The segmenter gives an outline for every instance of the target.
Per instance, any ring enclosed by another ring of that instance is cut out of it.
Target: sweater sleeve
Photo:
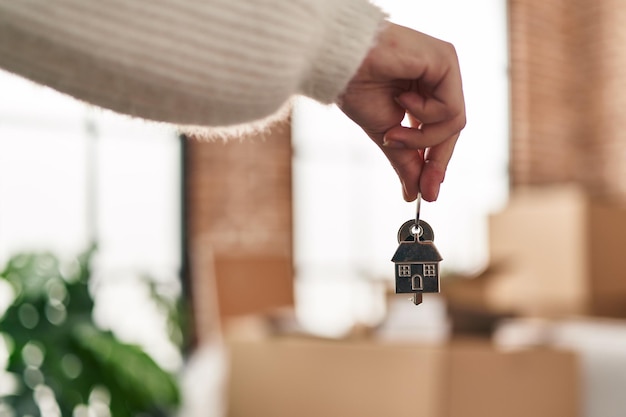
[[[235,124],[264,118],[274,112],[293,95],[302,94],[325,103],[334,101],[357,69],[373,42],[384,19],[383,13],[366,0],[76,0],[0,0],[0,67],[90,103],[122,113],[149,119],[173,123],[212,126]]]

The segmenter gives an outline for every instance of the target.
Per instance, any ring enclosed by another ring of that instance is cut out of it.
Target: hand
[[[414,201],[419,190],[426,201],[436,200],[458,137],[465,124],[465,109],[459,65],[455,50],[452,45],[408,28],[388,23],[380,34],[377,44],[372,48],[337,103],[344,113],[359,125],[382,150],[390,161],[401,181],[405,201]],[[406,113],[411,126],[405,127],[401,125]]]

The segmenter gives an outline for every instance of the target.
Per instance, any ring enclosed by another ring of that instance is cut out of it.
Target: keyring
[[[415,223],[416,227],[419,223],[420,217],[421,197],[421,191],[418,191],[416,200],[417,200],[416,214]]]
[[[421,191],[418,191],[416,201],[417,199],[416,213],[414,227],[412,230],[412,234],[414,235],[415,239],[415,241],[418,241],[418,239],[422,232],[419,221],[420,221],[421,196]]]

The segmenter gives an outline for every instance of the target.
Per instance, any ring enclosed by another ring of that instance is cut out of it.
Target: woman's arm
[[[383,13],[366,0],[224,0],[0,0],[0,67],[93,104],[134,116],[179,124],[210,125],[227,125],[260,119],[273,113],[292,95],[303,94],[322,102],[332,103],[356,71],[371,45],[384,18]]]

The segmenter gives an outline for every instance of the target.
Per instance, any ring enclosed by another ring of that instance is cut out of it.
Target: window
[[[434,264],[425,264],[424,267],[424,276],[428,277],[432,277],[436,276],[436,265]]]
[[[410,277],[411,275],[411,269],[410,265],[404,264],[406,265],[399,265],[398,268],[399,276],[402,277]]]
[[[175,294],[179,291],[181,226],[180,191],[180,140],[174,128],[114,114],[85,104],[7,73],[0,72],[0,164],[0,266],[13,254],[20,252],[50,251],[64,259],[70,259],[85,250],[96,239],[98,243],[96,270],[98,279],[95,314],[100,325],[112,329],[124,340],[141,345],[160,363],[175,371],[183,362],[177,348],[169,343],[159,312],[154,307],[144,277],[154,278],[157,288]],[[121,299],[130,307],[119,309]],[[0,346],[0,370],[4,359]],[[5,295],[0,288],[0,300]],[[0,389],[4,387],[0,374]]]

